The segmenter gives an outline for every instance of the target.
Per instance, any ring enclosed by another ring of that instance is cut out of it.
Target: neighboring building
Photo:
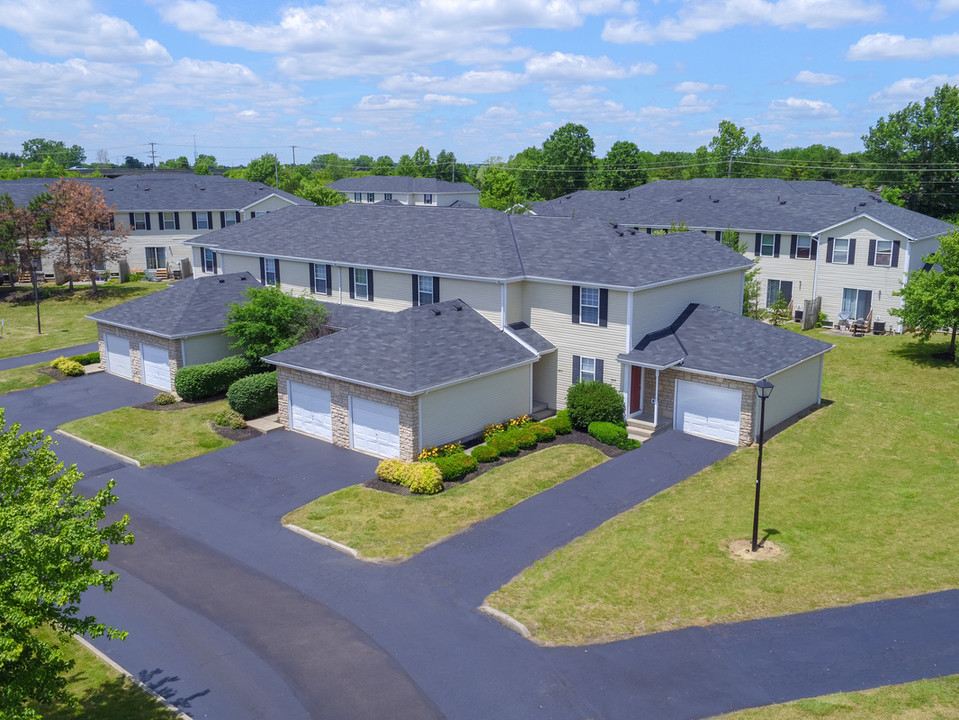
[[[371,204],[387,201],[397,202],[406,205],[415,205],[435,207],[455,206],[460,207],[478,207],[480,191],[470,184],[451,182],[429,178],[416,178],[405,176],[362,176],[364,177],[345,178],[329,183],[329,187],[343,194],[347,201],[364,204]]]
[[[413,458],[421,448],[478,435],[487,424],[521,414],[563,408],[568,387],[581,379],[603,380],[624,394],[631,415],[654,426],[672,426],[734,444],[752,442],[756,401],[752,383],[767,376],[778,386],[776,418],[787,418],[819,401],[823,356],[832,345],[740,317],[744,275],[751,262],[698,231],[657,237],[618,229],[596,219],[517,216],[484,209],[434,209],[380,205],[365,207],[346,204],[336,207],[294,207],[190,241],[200,283],[213,274],[246,272],[291,294],[312,296],[338,313],[347,309],[359,314],[346,330],[267,358],[279,368],[281,420],[291,429],[375,454]],[[678,357],[645,349],[661,333],[682,336],[681,344],[712,349]]]
[[[128,249],[127,261],[130,269],[149,272],[164,270],[171,275],[180,268],[180,260],[190,257],[190,251],[183,242],[215,229],[226,227],[292,205],[313,205],[308,201],[264,184],[215,176],[146,174],[114,178],[77,178],[102,190],[107,204],[117,208],[115,223],[122,223],[132,231],[123,243]],[[0,194],[8,193],[17,206],[26,206],[35,195],[48,191],[57,179],[20,179],[0,182]],[[46,276],[54,276],[53,263],[44,256],[42,270]],[[104,270],[117,273],[118,268],[109,264]]]
[[[537,215],[591,217],[647,232],[670,228],[674,224],[684,223],[691,229],[705,231],[718,240],[726,229],[736,230],[746,247],[746,257],[759,259],[762,304],[768,307],[781,295],[799,312],[805,300],[822,297],[822,311],[834,322],[843,310],[853,319],[862,318],[891,325],[891,310],[901,305],[894,295],[911,271],[923,267],[923,257],[938,248],[938,237],[954,228],[948,223],[893,205],[865,189],[841,187],[826,181],[786,181],[775,179],[698,179],[686,181],[657,181],[625,191],[584,191],[545,202],[533,203],[532,209]]]

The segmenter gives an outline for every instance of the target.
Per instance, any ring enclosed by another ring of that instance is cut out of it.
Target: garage
[[[352,448],[383,457],[398,457],[400,453],[399,424],[399,408],[397,407],[350,396],[350,425]]]
[[[141,356],[143,384],[171,392],[171,372],[168,351],[164,348],[157,346],[145,344],[141,344]]]
[[[738,444],[740,437],[740,419],[742,395],[741,391],[677,379],[674,426],[686,433],[731,444]]]
[[[332,442],[331,395],[329,390],[291,381],[288,388],[289,400],[290,428]]]
[[[106,351],[106,355],[107,371],[111,373],[128,379],[132,379],[132,365],[130,355],[130,345],[129,341],[121,337],[115,335],[105,334],[104,339]]]

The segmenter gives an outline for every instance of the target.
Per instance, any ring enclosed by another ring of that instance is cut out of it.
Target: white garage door
[[[105,334],[104,337],[107,359],[107,369],[110,373],[130,379],[132,379],[132,366],[130,356],[130,345],[128,340],[114,335]]]
[[[399,457],[399,408],[389,405],[351,397],[350,408],[352,447],[382,457]]]
[[[676,407],[674,426],[687,433],[731,444],[739,444],[741,396],[741,391],[718,387],[687,381],[678,380],[676,390]]]
[[[332,442],[331,401],[330,391],[301,383],[289,382],[289,408],[291,429],[299,431]]]
[[[158,388],[167,391],[171,391],[171,376],[168,351],[164,348],[145,344],[141,344],[141,358],[143,383],[149,386]]]

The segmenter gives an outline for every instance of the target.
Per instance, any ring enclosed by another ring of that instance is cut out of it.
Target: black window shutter
[[[608,309],[608,289],[602,288],[604,289],[600,289],[599,324],[600,327],[607,327]]]
[[[308,263],[309,271],[310,292],[314,294],[316,290],[315,277],[315,267],[316,267],[314,263]]]
[[[777,233],[774,237],[774,257],[779,257],[780,255],[781,239],[781,235]]]
[[[329,297],[332,295],[332,279],[331,266],[327,264],[325,267],[326,275],[326,293]]]
[[[144,213],[145,217],[146,229],[151,231],[151,222],[150,215],[149,211]],[[162,223],[161,221],[161,225],[162,227]]]
[[[180,230],[180,223],[179,212],[175,210],[174,214],[175,228],[176,230]]]
[[[131,231],[135,230],[135,213],[130,211],[129,216],[129,221],[130,229]]]
[[[217,253],[213,251],[212,255],[213,259],[213,274],[217,274],[218,270],[217,271],[218,260]]]
[[[573,384],[579,382],[580,378],[580,356],[576,355],[573,355],[572,380]]]
[[[265,285],[265,260],[262,256],[260,259],[259,257],[260,270],[260,274],[261,284]]]
[[[434,303],[440,302],[439,288],[440,284],[440,278],[434,275],[433,280],[433,299]]]
[[[235,222],[240,224],[241,220],[241,213],[238,211],[234,211],[235,215]]]
[[[791,236],[790,253],[790,258],[793,259],[796,257],[798,241],[798,235],[794,234]]]
[[[891,267],[898,267],[899,262],[899,258],[900,246],[901,241],[897,240],[893,242],[893,247],[891,263]]]
[[[720,231],[715,231],[715,239],[717,242],[721,242],[722,238],[722,232]]]
[[[207,220],[208,230],[212,230],[213,228],[213,212],[208,210],[207,215]]]
[[[351,299],[355,299],[355,287],[354,283],[355,281],[354,272],[354,268],[349,268],[348,274],[349,276],[349,296]]]
[[[754,256],[760,256],[761,252],[762,241],[762,237],[761,233],[755,233]]]
[[[603,382],[604,360],[596,358],[595,361],[595,372],[596,380]]]
[[[193,231],[198,229],[197,220],[197,214],[194,210],[194,212],[192,212],[192,227]]]
[[[818,253],[818,248],[819,242],[817,238],[811,238],[810,243],[810,259],[817,259]]]
[[[276,286],[279,287],[280,285],[280,263],[279,259],[274,259],[275,278]]]
[[[580,286],[572,286],[572,306],[571,311],[572,323],[579,324],[580,320]]]
[[[834,238],[830,237],[827,240],[826,259],[826,263],[832,263],[833,259]]]
[[[419,305],[419,297],[418,275],[414,274],[410,277],[412,277],[412,305],[415,307]]]
[[[225,213],[224,211],[220,211],[219,216],[220,214],[220,222],[221,228],[226,227],[225,218]]]
[[[855,264],[855,253],[856,239],[852,237],[849,241],[848,264],[852,265]]]
[[[869,252],[867,260],[867,265],[871,266],[875,265],[875,260],[876,244],[877,242],[875,238],[871,238],[869,242]]]
[[[250,214],[251,219],[254,219],[256,216],[256,211],[251,211]]]
[[[368,269],[367,272],[368,294],[368,300],[373,301],[374,297],[374,275],[373,271]]]

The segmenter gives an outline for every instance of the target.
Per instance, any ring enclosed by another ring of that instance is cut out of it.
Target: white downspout
[[[508,325],[507,320],[507,288],[506,283],[500,283],[501,291],[501,329],[505,329]]]
[[[811,241],[815,241],[817,246],[817,251],[814,266],[814,271],[812,295],[812,301],[818,296],[818,273],[820,253],[819,241],[820,237],[817,233],[811,236]]]
[[[904,285],[908,282],[908,277],[911,260],[911,247],[914,241],[914,240],[907,238],[904,257],[904,263],[901,284]],[[898,324],[897,325],[897,333],[900,334],[903,332],[903,323],[900,317]],[[903,301],[901,298],[899,302],[899,308],[903,307]]]
[[[659,402],[658,404],[659,392],[659,382],[660,370],[656,369],[655,382],[656,382],[653,401],[654,408],[653,415],[653,423],[654,427],[658,427],[658,410]]]
[[[337,265],[337,272],[338,294],[338,304],[343,304],[343,294],[342,271],[342,267]]]

